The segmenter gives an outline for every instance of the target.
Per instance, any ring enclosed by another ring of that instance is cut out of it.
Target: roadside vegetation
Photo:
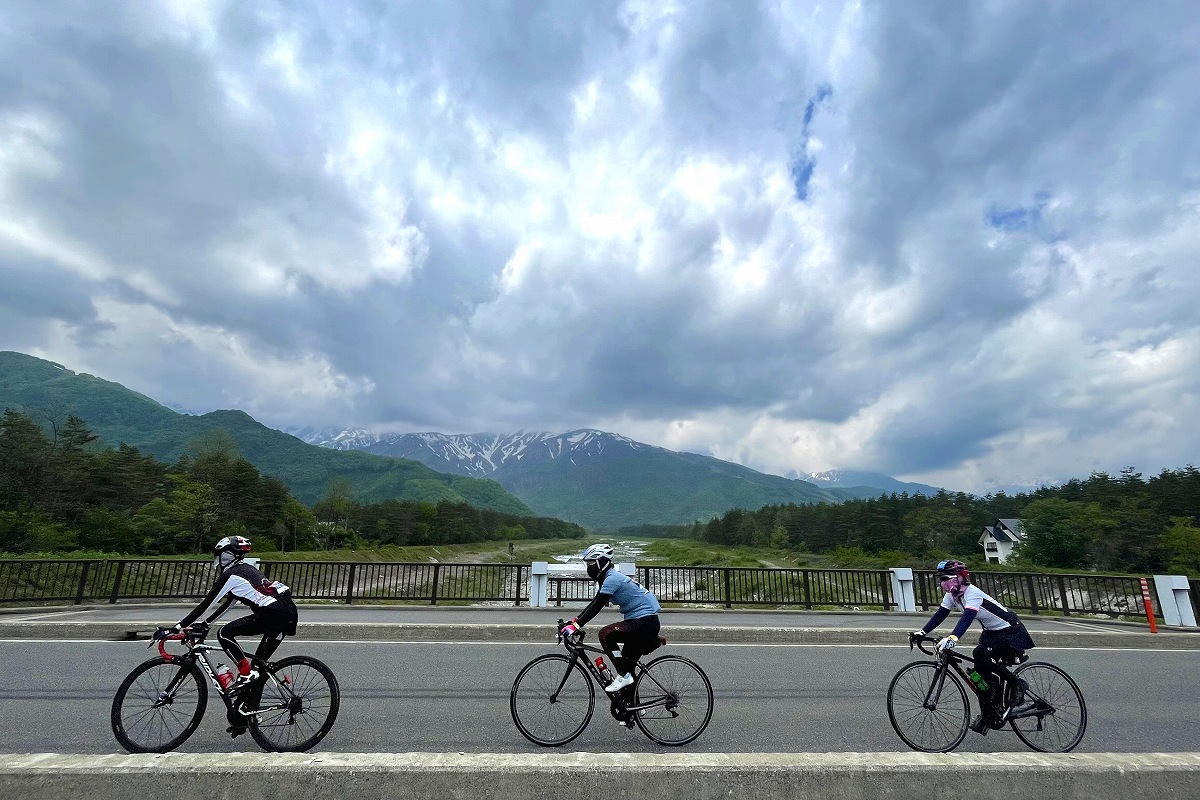
[[[324,498],[309,507],[293,496],[281,480],[264,474],[241,456],[230,438],[212,434],[196,441],[188,454],[168,464],[126,446],[104,448],[82,420],[72,417],[46,431],[29,416],[9,409],[0,418],[0,554],[10,557],[205,557],[212,542],[224,535],[247,535],[255,541],[255,555],[276,560],[530,562],[579,552],[586,541],[641,541],[639,563],[704,566],[877,568],[893,566],[928,567],[942,557],[960,557],[975,569],[1088,571],[1144,574],[1167,571],[1200,576],[1200,471],[1191,465],[1146,479],[1131,468],[1114,477],[1104,473],[1015,496],[940,492],[933,496],[900,494],[838,503],[772,505],[754,510],[737,509],[687,526],[646,525],[609,532],[591,531],[559,519],[515,515],[445,500],[360,503],[345,479],[331,479]],[[1001,519],[1021,519],[1028,537],[1005,566],[986,565],[978,540],[983,527]]]

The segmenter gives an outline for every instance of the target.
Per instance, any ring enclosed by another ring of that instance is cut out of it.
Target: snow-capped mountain
[[[649,446],[616,434],[590,429],[582,429],[559,434],[521,432],[503,435],[494,434],[390,433],[376,434],[363,430],[354,429],[333,434],[314,432],[302,437],[308,443],[342,450],[360,450],[376,454],[415,460],[439,470],[474,477],[494,477],[498,473],[518,472],[546,462],[561,459],[574,463],[635,451]]]
[[[824,488],[856,489],[862,487],[881,490],[886,493],[897,493],[920,494],[928,496],[936,495],[942,489],[925,484],[901,481],[885,474],[866,471],[835,469],[817,473],[810,473],[796,477]]]
[[[569,520],[594,529],[615,530],[623,526],[647,524],[689,524],[698,520],[705,522],[733,508],[757,509],[769,504],[841,502],[854,494],[821,489],[805,481],[770,475],[705,455],[671,451],[598,430],[582,429],[564,433],[464,434],[455,435],[438,433],[376,434],[360,431],[292,433],[312,444],[415,460],[439,472],[493,479],[539,514]]]

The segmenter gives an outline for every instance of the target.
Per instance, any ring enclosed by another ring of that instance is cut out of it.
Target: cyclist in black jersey
[[[233,620],[222,627],[218,633],[218,641],[237,666],[238,677],[230,690],[242,692],[242,698],[235,706],[257,707],[262,687],[259,675],[236,640],[238,636],[262,635],[261,640],[255,652],[256,657],[266,660],[273,654],[287,635],[296,635],[297,609],[290,596],[290,587],[266,578],[259,570],[243,561],[252,546],[250,540],[241,536],[231,536],[220,539],[214,547],[214,561],[220,572],[211,590],[195,608],[171,629],[176,632],[190,625],[216,601],[220,603],[204,622],[211,623],[224,614],[235,600],[250,607],[252,614]],[[235,710],[230,710],[228,732],[235,737],[246,731],[246,718]]]

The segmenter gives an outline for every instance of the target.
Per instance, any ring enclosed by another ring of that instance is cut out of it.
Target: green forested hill
[[[103,443],[114,448],[123,442],[168,463],[188,454],[195,444],[221,430],[229,435],[243,456],[263,473],[281,479],[301,502],[311,504],[324,497],[335,478],[346,481],[352,499],[369,504],[391,499],[421,502],[452,501],[511,514],[532,515],[532,510],[493,481],[438,473],[418,462],[349,451],[337,451],[310,445],[288,434],[266,427],[241,411],[219,411],[199,416],[182,415],[126,387],[90,375],[74,373],[61,365],[16,352],[0,351],[0,407],[23,411],[44,426],[62,425],[70,414],[82,419]]]
[[[539,513],[577,522],[590,527],[610,530],[638,524],[686,524],[697,520],[706,521],[734,509],[755,509],[774,504],[840,502],[845,497],[796,480],[760,473],[742,466],[705,456],[649,447],[627,450],[615,448],[603,457],[588,461],[562,459],[544,461],[529,468],[499,472],[496,479]]]

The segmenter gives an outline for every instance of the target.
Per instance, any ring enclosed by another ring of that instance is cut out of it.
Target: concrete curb
[[[715,753],[626,754],[577,752],[536,754],[354,753],[259,754],[75,755],[46,754],[0,755],[0,795],[35,800],[60,800],[64,796],[86,796],[91,800],[115,800],[152,792],[184,800],[255,795],[287,797],[298,793],[307,800],[352,797],[361,800],[392,798],[504,798],[547,795],[565,800],[611,798],[615,786],[637,787],[638,796],[663,800],[716,800],[722,798],[845,800],[852,798],[911,798],[944,780],[952,783],[955,795],[981,800],[1010,800],[1015,796],[1050,796],[1064,800],[1095,800],[1143,795],[1188,797],[1200,776],[1200,753],[1092,754],[968,754],[870,753],[785,754]]]
[[[344,623],[301,623],[297,634],[300,640],[429,641],[553,642],[553,635],[545,624],[436,624],[348,622]],[[893,628],[718,627],[667,625],[662,632],[669,642],[684,643],[854,644],[903,646],[906,642],[906,632]],[[134,622],[58,622],[50,620],[11,622],[0,620],[0,639],[89,639],[122,640],[146,639],[154,629],[154,624]],[[1042,648],[1111,648],[1200,650],[1200,636],[1162,633],[1158,634],[1119,631],[1037,632],[1036,641]]]

